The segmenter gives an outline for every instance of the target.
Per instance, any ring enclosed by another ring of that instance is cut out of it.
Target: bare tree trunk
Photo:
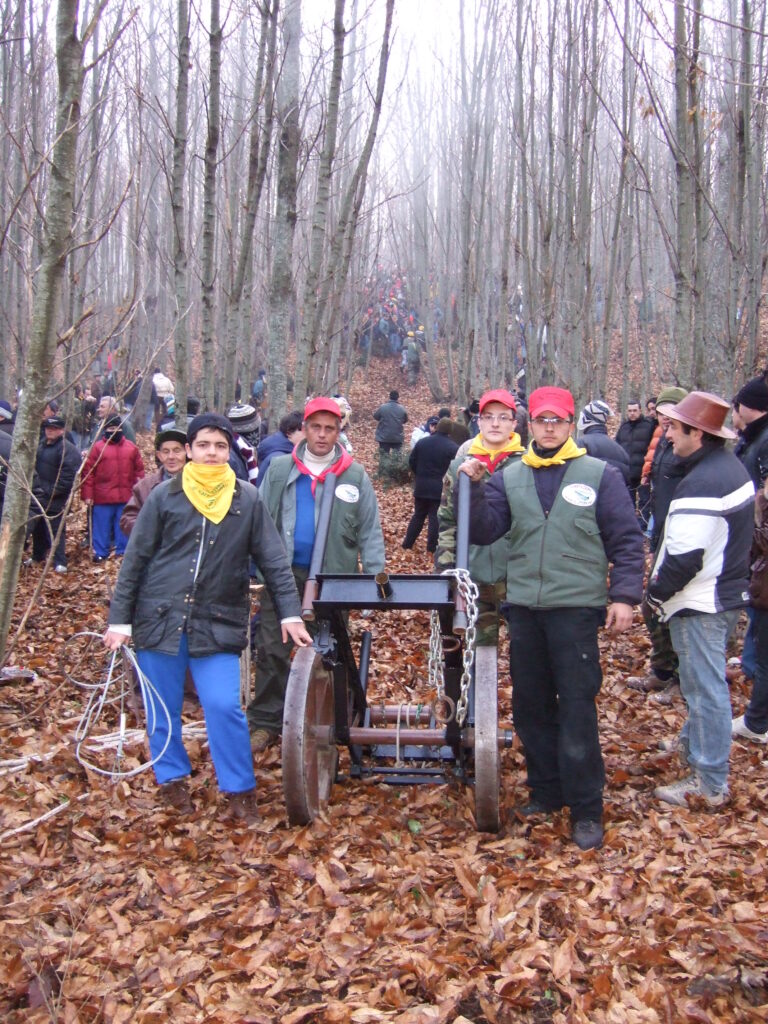
[[[210,83],[208,109],[208,129],[205,156],[205,171],[203,209],[202,261],[202,351],[204,394],[207,408],[213,408],[214,350],[215,318],[214,305],[216,218],[216,192],[217,158],[220,128],[221,33],[219,0],[210,0],[210,26],[209,41],[210,63]],[[230,395],[226,391],[222,398],[228,402]]]
[[[275,61],[280,0],[273,0],[271,11],[267,3],[261,9],[261,31],[251,114],[252,125],[249,148],[247,192],[245,206],[245,215],[241,237],[241,246],[231,292],[226,310],[224,380],[225,393],[233,393],[236,379],[236,358],[238,343],[247,320],[243,315],[245,305],[244,288],[253,264],[252,256],[254,228],[267,172],[274,116]],[[257,114],[263,104],[264,118],[261,127]],[[210,408],[212,404],[213,381],[211,382]]]
[[[676,106],[674,151],[677,187],[676,205],[677,217],[674,276],[675,284],[674,340],[676,351],[676,361],[682,381],[693,381],[693,358],[691,328],[692,324],[694,247],[695,243],[695,185],[693,171],[694,162],[690,134],[690,118],[698,114],[689,110],[689,58],[686,29],[687,0],[675,0],[674,21],[675,83]]]
[[[178,0],[177,12],[179,49],[178,54],[176,112],[173,146],[172,195],[171,200],[174,237],[174,253],[173,257],[176,316],[174,333],[176,408],[176,422],[181,427],[186,428],[186,402],[189,391],[189,336],[185,207],[185,186],[190,47],[188,0]]]
[[[309,368],[316,352],[319,326],[317,295],[323,260],[323,251],[328,219],[328,208],[339,118],[339,99],[341,90],[345,39],[344,16],[345,0],[335,0],[333,28],[333,58],[328,89],[324,140],[318,167],[316,193],[311,231],[309,259],[304,292],[302,322],[297,350],[295,381],[295,394],[300,401],[308,392]]]
[[[269,360],[270,404],[273,417],[280,418],[286,409],[287,384],[286,356],[295,306],[292,260],[296,221],[297,179],[298,154],[300,142],[299,105],[299,88],[301,21],[301,0],[286,0],[283,19],[284,59],[277,89],[277,116],[280,127],[280,140],[278,158],[277,204],[275,218],[273,259],[269,301]],[[303,397],[294,392],[294,402],[303,402]]]
[[[39,434],[39,425],[50,381],[57,344],[57,314],[70,246],[75,184],[77,143],[83,82],[83,58],[84,48],[98,21],[107,0],[99,3],[81,41],[76,37],[78,0],[59,0],[56,21],[56,57],[58,77],[56,140],[52,155],[50,180],[43,229],[44,246],[35,296],[23,391],[14,432],[8,483],[0,531],[0,662],[5,655],[29,508],[29,482],[32,476]]]

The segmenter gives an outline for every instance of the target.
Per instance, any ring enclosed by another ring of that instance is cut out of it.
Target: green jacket
[[[511,529],[506,536],[509,542],[507,585],[507,601],[530,608],[579,607],[604,607],[607,600],[607,581],[609,565],[596,516],[597,496],[606,463],[585,455],[569,461],[549,514],[545,516],[536,490],[535,471],[520,461],[508,466],[503,470],[503,482],[509,507],[514,510]]]
[[[385,563],[384,543],[377,502],[371,482],[360,463],[354,462],[338,479],[323,569],[325,573],[341,574],[358,572],[358,556],[364,573],[374,574],[383,571]],[[281,536],[291,563],[293,559],[296,513],[296,483],[301,474],[294,462],[292,453],[273,457],[259,492]],[[315,523],[318,515],[324,485],[318,482],[315,497]],[[296,449],[296,456],[301,459],[306,448],[306,441],[302,441]],[[336,448],[339,457],[342,450],[337,443]]]
[[[471,456],[466,454],[458,456],[452,461],[444,478],[441,502],[438,512],[438,519],[440,526],[435,562],[437,568],[441,571],[455,566],[456,550],[456,519],[454,509],[453,495],[457,479],[458,467]],[[505,581],[509,554],[508,534],[489,545],[469,545],[469,568],[472,579],[479,585],[493,584]],[[517,463],[522,453],[513,453],[496,467],[496,471],[503,470],[512,463]],[[486,470],[484,480],[492,475]]]

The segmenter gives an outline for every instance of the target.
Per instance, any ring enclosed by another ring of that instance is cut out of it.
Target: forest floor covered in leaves
[[[675,755],[659,751],[658,740],[673,737],[682,722],[683,705],[661,706],[625,686],[625,677],[645,671],[648,643],[639,612],[630,634],[602,642],[604,682],[598,705],[607,775],[604,848],[583,854],[571,843],[567,813],[528,823],[511,812],[526,796],[523,760],[517,743],[502,753],[502,830],[494,835],[475,831],[472,793],[459,784],[392,788],[372,782],[337,781],[327,811],[308,827],[287,827],[282,795],[279,747],[256,761],[262,822],[252,829],[225,821],[201,729],[189,741],[196,815],[182,820],[160,807],[151,771],[116,783],[83,769],[74,756],[74,733],[86,699],[61,669],[69,637],[81,630],[103,631],[114,560],[94,566],[80,541],[82,512],[69,529],[70,574],[47,577],[11,659],[35,678],[0,682],[0,1018],[5,1022],[225,1022],[453,1024],[579,1022],[618,1024],[768,1021],[768,774],[764,747],[733,744],[730,804],[713,812],[668,807],[653,798],[653,787],[680,774]],[[363,622],[374,633],[370,693],[391,701],[427,694],[428,615],[414,611]],[[374,364],[349,395],[354,411],[349,437],[369,472],[375,469],[372,412],[401,379],[394,363]],[[425,530],[412,552],[399,547],[413,506],[409,486],[383,490],[377,483],[390,572],[430,572]],[[413,425],[437,409],[425,386],[399,389]],[[499,718],[512,719],[507,664],[503,651],[499,663]],[[22,570],[17,615],[25,610],[40,576],[38,568]],[[749,690],[738,673],[731,684],[734,713],[742,712]],[[126,764],[138,763],[145,755],[140,740],[126,749]],[[353,613],[350,632],[359,638],[362,621]],[[200,709],[190,705],[188,721],[200,722]]]

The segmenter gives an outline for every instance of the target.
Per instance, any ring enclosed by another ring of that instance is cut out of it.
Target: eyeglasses
[[[539,416],[532,419],[533,423],[539,426],[561,426],[569,423],[570,421],[566,419],[558,417],[549,417]]]
[[[479,419],[486,422],[498,423],[503,425],[512,423],[514,418],[505,414],[481,414]]]

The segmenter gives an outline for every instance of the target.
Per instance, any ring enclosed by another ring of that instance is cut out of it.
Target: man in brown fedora
[[[731,739],[731,708],[725,673],[725,651],[728,637],[748,599],[747,582],[753,522],[754,486],[743,464],[723,446],[735,433],[723,425],[730,406],[725,400],[707,392],[693,391],[676,404],[660,404],[657,411],[670,419],[669,433],[675,453],[681,460],[683,474],[672,499],[645,598],[669,625],[672,642],[679,659],[680,686],[689,712],[680,734],[679,751],[690,771],[681,780],[654,790],[660,800],[687,807],[687,797],[700,797],[710,806],[720,806],[728,796],[728,767]]]

